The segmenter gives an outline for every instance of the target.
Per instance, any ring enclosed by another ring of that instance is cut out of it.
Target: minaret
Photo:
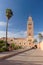
[[[27,39],[30,47],[31,46],[32,48],[33,42],[33,35],[34,37],[33,32],[33,21],[31,16],[29,16],[27,24]]]

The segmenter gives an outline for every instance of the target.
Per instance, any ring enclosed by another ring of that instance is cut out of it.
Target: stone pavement
[[[43,51],[39,49],[32,49],[34,50],[27,51],[16,56],[14,56],[10,58],[6,59],[6,61],[15,61],[21,63],[23,63],[26,65],[26,64],[29,65],[43,65]],[[24,62],[25,62],[26,63],[24,63]],[[22,64],[22,65],[23,65],[24,64]]]
[[[27,51],[18,55],[12,57],[7,59],[8,60],[17,60],[30,61],[43,61],[43,51],[42,51],[38,49],[32,49],[34,50]]]
[[[4,60],[0,61],[0,65],[10,65],[8,64],[13,65],[43,65],[43,51],[39,49],[31,49],[33,50],[29,50],[19,54],[15,56],[9,57],[11,58],[7,58]]]

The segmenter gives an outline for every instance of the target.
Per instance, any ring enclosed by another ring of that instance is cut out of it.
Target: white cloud
[[[25,38],[27,36],[27,32],[25,31],[21,31],[14,34],[14,36],[18,38]]]
[[[19,38],[22,37],[20,38],[26,37],[27,32],[25,31],[22,31],[14,33],[12,32],[8,32],[8,37],[15,37]],[[6,35],[6,31],[0,31],[0,38],[3,37],[7,36]]]
[[[2,37],[6,37],[6,32],[4,31],[0,31],[0,39]],[[8,32],[8,37],[14,37],[14,33]]]
[[[14,32],[9,32],[8,30],[8,37],[12,37],[19,38],[25,38],[27,35],[27,31],[21,31],[12,33]],[[6,31],[0,31],[0,37],[5,37],[6,35]],[[39,42],[38,34],[33,36],[35,37],[34,38],[38,40]],[[42,34],[43,34],[43,32],[39,32]]]
[[[27,31],[21,31],[12,33],[14,32],[9,32],[8,30],[8,37],[12,37],[21,38],[25,38],[27,35]],[[5,37],[6,35],[6,31],[0,31],[0,37]],[[35,35],[34,34],[34,38],[38,40],[39,40],[38,35],[39,34]],[[38,32],[42,34],[43,34],[43,30],[42,32]]]
[[[0,21],[0,26],[5,26],[6,24],[6,22]]]

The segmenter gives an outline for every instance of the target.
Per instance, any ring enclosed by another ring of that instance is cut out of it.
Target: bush
[[[1,47],[0,50],[1,53],[3,51]]]
[[[16,45],[14,48],[15,50],[23,48],[21,47],[23,46]]]
[[[5,46],[5,41],[1,40],[0,41],[0,52],[7,51],[8,49],[9,48]]]
[[[10,46],[13,50],[14,49],[15,45],[13,42]]]
[[[23,47],[18,45],[17,45],[13,43],[9,46],[13,49],[11,50],[15,50],[20,49]]]
[[[5,46],[5,41],[1,40],[0,41],[0,48],[2,48],[2,46]]]
[[[2,52],[9,51],[7,47],[3,46],[4,47],[0,48],[0,52]]]
[[[19,46],[19,49],[23,48],[21,47],[23,46]]]
[[[4,45],[5,47],[5,43],[0,43],[0,47],[1,49]]]
[[[0,43],[5,43],[5,41],[4,40],[0,40]]]
[[[15,46],[14,49],[15,50],[19,49],[19,47],[17,46]]]

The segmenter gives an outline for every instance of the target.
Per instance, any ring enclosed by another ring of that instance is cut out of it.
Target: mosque
[[[17,45],[19,45],[26,48],[27,46],[27,48],[30,47],[31,48],[35,46],[38,48],[42,49],[43,51],[43,47],[41,46],[43,46],[43,42],[36,44],[32,41],[34,41],[34,24],[31,16],[29,16],[27,23],[27,37],[25,38],[8,38],[7,40],[9,44],[14,43]],[[5,40],[7,39],[3,37],[3,38],[0,39]]]
[[[34,29],[33,25],[33,21],[31,16],[29,16],[27,23],[27,37],[25,38],[14,38],[15,43],[19,44],[17,45],[22,45],[24,47],[32,47],[33,46],[34,36],[34,31],[33,27]]]

